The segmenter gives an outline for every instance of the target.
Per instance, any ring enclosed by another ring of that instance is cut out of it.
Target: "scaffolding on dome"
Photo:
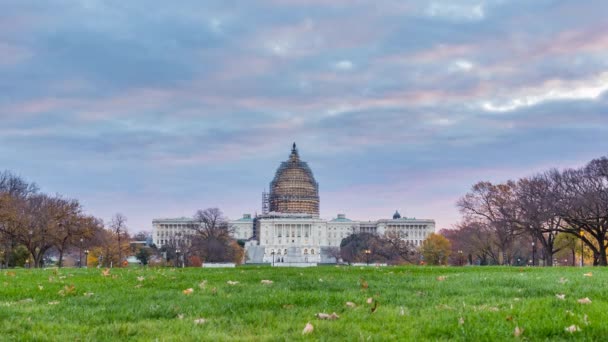
[[[288,213],[301,213],[310,214],[318,217],[319,213],[319,205],[318,184],[315,180],[312,171],[306,162],[301,161],[295,144],[294,144],[289,159],[281,164],[277,170],[274,178],[270,185],[270,192],[268,198],[268,206],[269,212]]]

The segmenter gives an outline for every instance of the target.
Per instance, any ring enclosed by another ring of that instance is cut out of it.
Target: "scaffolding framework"
[[[270,192],[268,198],[268,208],[270,212],[289,213],[306,213],[319,217],[319,204],[318,185],[310,168],[306,162],[301,161],[295,144],[294,144],[289,159],[281,164],[277,170],[274,178],[270,185]]]

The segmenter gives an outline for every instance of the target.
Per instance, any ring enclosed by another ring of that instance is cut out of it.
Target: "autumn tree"
[[[451,245],[449,240],[443,236],[438,234],[432,233],[423,242],[421,248],[421,252],[423,256],[426,263],[430,265],[446,265],[449,257],[451,253]]]

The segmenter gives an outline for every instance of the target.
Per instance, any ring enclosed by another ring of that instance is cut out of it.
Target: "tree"
[[[204,210],[199,210],[195,213],[194,218],[197,224],[193,227],[195,232],[191,239],[191,247],[192,253],[201,257],[206,262],[230,262],[241,263],[244,256],[244,250],[232,236],[233,228],[228,224],[228,220],[224,217],[222,212],[217,208],[209,208]]]
[[[423,241],[421,248],[421,252],[423,256],[426,263],[430,265],[446,265],[451,252],[451,245],[449,240],[441,235],[433,233]]]
[[[544,262],[544,266],[553,266],[553,255],[559,251],[560,247],[555,244],[555,241],[563,221],[559,215],[555,207],[552,194],[554,191],[555,184],[551,179],[545,175],[538,175],[530,178],[523,178],[517,182],[516,190],[516,204],[521,215],[519,216],[518,223],[521,228],[532,237],[534,242],[538,241],[541,243]]]
[[[149,260],[150,256],[149,250],[146,248],[141,248],[137,254],[136,253],[136,257],[144,266],[148,265]]]
[[[38,192],[38,188],[35,183],[29,183],[20,177],[8,171],[4,171],[0,173],[0,240],[5,257],[4,260],[5,266],[14,265],[11,258],[15,255],[12,250],[19,244],[19,239],[22,235],[24,230],[25,210],[28,198]]]
[[[508,181],[507,183],[495,185],[489,182],[480,182],[474,185],[471,191],[459,200],[457,204],[467,221],[476,221],[490,229],[495,236],[494,240],[501,253],[501,264],[510,264],[513,256],[512,250],[515,239],[521,232],[519,217],[520,213],[516,204],[517,203],[515,193],[516,184],[512,181]]]
[[[118,259],[119,265],[122,263],[123,257],[122,258],[124,247],[122,243],[124,239],[124,237],[127,233],[127,227],[126,223],[127,219],[124,215],[120,213],[116,213],[112,218],[110,225],[110,229],[116,237],[117,243]]]
[[[553,194],[554,204],[558,213],[563,218],[564,224],[559,228],[563,232],[578,236],[582,239],[586,246],[592,250],[594,255],[594,265],[608,266],[608,260],[607,256],[608,244],[608,158],[594,159],[582,169],[569,169],[562,172],[554,170],[548,175],[557,183]]]

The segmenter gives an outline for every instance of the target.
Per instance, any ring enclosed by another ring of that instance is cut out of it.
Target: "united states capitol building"
[[[426,237],[435,231],[435,221],[431,219],[419,219],[403,217],[396,211],[391,219],[383,219],[375,221],[359,221],[348,219],[343,213],[330,220],[324,220],[319,217],[320,200],[319,187],[308,164],[300,159],[295,142],[288,159],[280,164],[269,187],[269,193],[263,193],[262,214],[254,217],[247,213],[240,219],[228,221],[235,239],[246,240],[247,263],[271,263],[276,266],[303,265],[311,265],[337,262],[330,251],[339,247],[342,240],[351,234],[364,232],[382,235],[389,232],[397,233],[400,237],[414,246],[419,246]],[[153,219],[153,242],[159,247],[176,240],[182,243],[188,243],[192,228],[197,223],[191,218],[178,218],[174,219]]]

